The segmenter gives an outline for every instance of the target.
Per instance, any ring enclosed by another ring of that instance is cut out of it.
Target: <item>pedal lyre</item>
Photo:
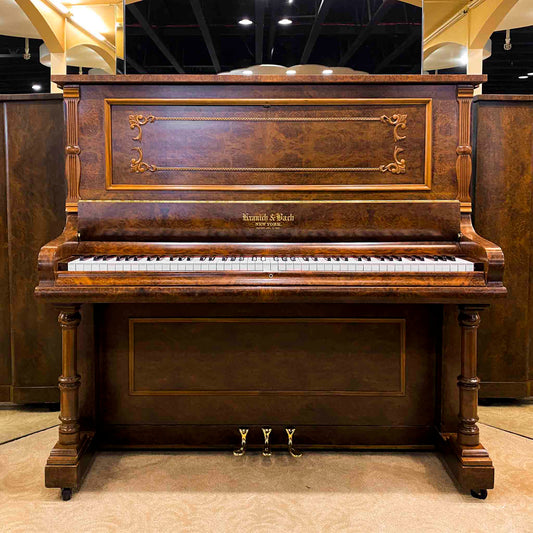
[[[294,428],[286,428],[286,430],[288,437],[288,450],[291,456],[294,457],[301,457],[302,453],[293,447],[293,437],[296,429]]]
[[[247,436],[249,429],[247,428],[239,428],[239,432],[241,437],[241,444],[240,448],[234,450],[233,453],[236,456],[243,456],[246,452],[246,446],[247,446],[246,442]]]
[[[268,457],[272,454],[270,446],[270,436],[272,429],[270,428],[262,428],[263,433],[264,437],[264,444],[263,453],[262,451],[263,456]]]

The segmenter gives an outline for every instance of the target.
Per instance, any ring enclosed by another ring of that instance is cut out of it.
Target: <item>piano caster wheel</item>
[[[286,432],[288,436],[288,450],[291,456],[297,458],[302,456],[302,453],[294,448],[293,443],[293,437],[295,432],[295,428],[286,428]]]
[[[246,442],[247,436],[249,429],[247,428],[239,428],[239,432],[241,437],[241,447],[233,451],[234,456],[241,456],[245,455],[246,451],[246,446],[247,446]]]
[[[68,501],[71,499],[72,493],[72,489],[70,488],[62,488],[61,491],[61,497],[63,501]]]
[[[270,428],[262,428],[263,433],[264,437],[264,446],[262,454],[266,457],[270,457],[272,454],[269,441],[271,432],[273,430]]]
[[[487,489],[481,489],[478,491],[473,489],[472,488],[470,492],[472,497],[477,499],[484,500],[486,499],[488,494]]]

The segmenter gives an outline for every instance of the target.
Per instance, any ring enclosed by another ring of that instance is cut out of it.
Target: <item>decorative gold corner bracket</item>
[[[406,122],[407,118],[407,114],[395,114],[390,117],[384,115],[380,117],[380,120],[385,123],[387,123],[394,126],[393,132],[394,138],[394,142],[397,142],[406,138],[406,135],[402,136],[398,133],[399,129],[405,130],[407,126]]]
[[[156,117],[149,115],[145,117],[141,114],[136,115],[129,115],[129,119],[130,129],[137,130],[137,135],[132,139],[138,141],[142,141],[142,126],[155,121]]]
[[[130,171],[136,173],[163,171],[180,171],[195,172],[199,171],[232,172],[239,172],[243,171],[256,172],[375,172],[398,174],[406,173],[406,159],[399,159],[399,154],[405,151],[396,144],[405,139],[407,135],[400,135],[399,130],[407,129],[407,114],[395,114],[391,116],[383,115],[379,117],[281,117],[274,118],[266,117],[159,117],[152,115],[132,114],[128,117],[131,130],[135,130],[136,134],[131,140],[142,142],[142,127],[150,123],[161,121],[238,121],[265,122],[269,121],[284,122],[338,121],[345,122],[380,122],[393,126],[394,151],[393,155],[394,161],[377,167],[334,167],[330,168],[314,167],[308,168],[288,167],[284,168],[256,167],[162,167],[144,162],[142,147],[133,147],[132,151],[137,151],[137,158],[131,158]]]
[[[380,165],[380,172],[385,172],[389,171],[393,174],[402,174],[406,172],[406,163],[405,159],[399,159],[399,154],[405,150],[395,145],[394,152],[393,156],[395,161],[385,165]]]

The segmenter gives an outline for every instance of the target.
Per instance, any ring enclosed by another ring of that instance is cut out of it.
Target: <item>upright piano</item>
[[[154,76],[58,76],[54,81],[63,87],[66,122],[66,227],[61,235],[40,250],[38,297],[57,306],[63,341],[59,438],[45,466],[46,486],[61,488],[65,500],[79,487],[95,450],[112,448],[233,449],[237,457],[247,453],[289,453],[297,459],[303,449],[436,449],[459,487],[482,499],[493,486],[494,470],[486,449],[480,444],[477,417],[476,337],[482,309],[506,293],[502,280],[504,262],[501,248],[477,235],[471,223],[471,168],[470,113],[474,87],[485,79],[481,76],[308,76],[304,77]]]

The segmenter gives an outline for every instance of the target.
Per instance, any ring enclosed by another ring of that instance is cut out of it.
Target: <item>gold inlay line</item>
[[[184,317],[161,318],[129,317],[128,322],[129,336],[129,370],[129,396],[303,396],[343,396],[382,397],[401,397],[406,395],[406,319],[389,317],[385,318],[305,317]],[[378,390],[374,391],[346,390],[337,390],[333,391],[316,389],[304,390],[231,390],[226,389],[208,390],[195,389],[191,390],[166,390],[158,389],[138,390],[135,386],[135,325],[139,323],[151,324],[172,323],[245,323],[262,323],[312,323],[395,324],[399,325],[399,390],[388,391]]]
[[[265,121],[282,122],[308,122],[317,121],[321,122],[336,121],[382,121],[381,117],[237,117],[160,117],[154,116],[154,121],[244,121],[261,122]]]
[[[407,204],[430,203],[428,204],[441,203],[458,204],[459,200],[422,200],[418,199],[408,200],[325,200],[160,200],[138,199],[128,199],[124,200],[112,199],[89,199],[80,201],[79,203],[167,203],[171,204],[190,203],[211,203],[218,204],[222,203],[248,204],[311,204],[334,203],[358,203],[362,204],[393,203],[403,203]]]
[[[169,171],[190,172],[257,172],[261,173],[274,172],[309,172],[313,173],[320,172],[390,172],[394,174],[404,174],[406,170],[406,161],[399,155],[405,150],[394,144],[393,162],[382,164],[376,167],[206,167],[184,166],[160,166],[143,161],[143,146],[136,146],[130,149],[137,152],[137,158],[132,158],[130,164],[130,171],[136,173]],[[278,122],[332,122],[336,121],[369,122],[379,122],[393,126],[393,133],[394,143],[407,139],[405,135],[400,135],[399,130],[406,129],[407,114],[396,114],[390,116],[384,115],[377,117],[239,117],[159,117],[152,115],[132,114],[128,117],[131,130],[136,130],[136,135],[131,139],[142,144],[143,126],[160,121],[227,121]]]

